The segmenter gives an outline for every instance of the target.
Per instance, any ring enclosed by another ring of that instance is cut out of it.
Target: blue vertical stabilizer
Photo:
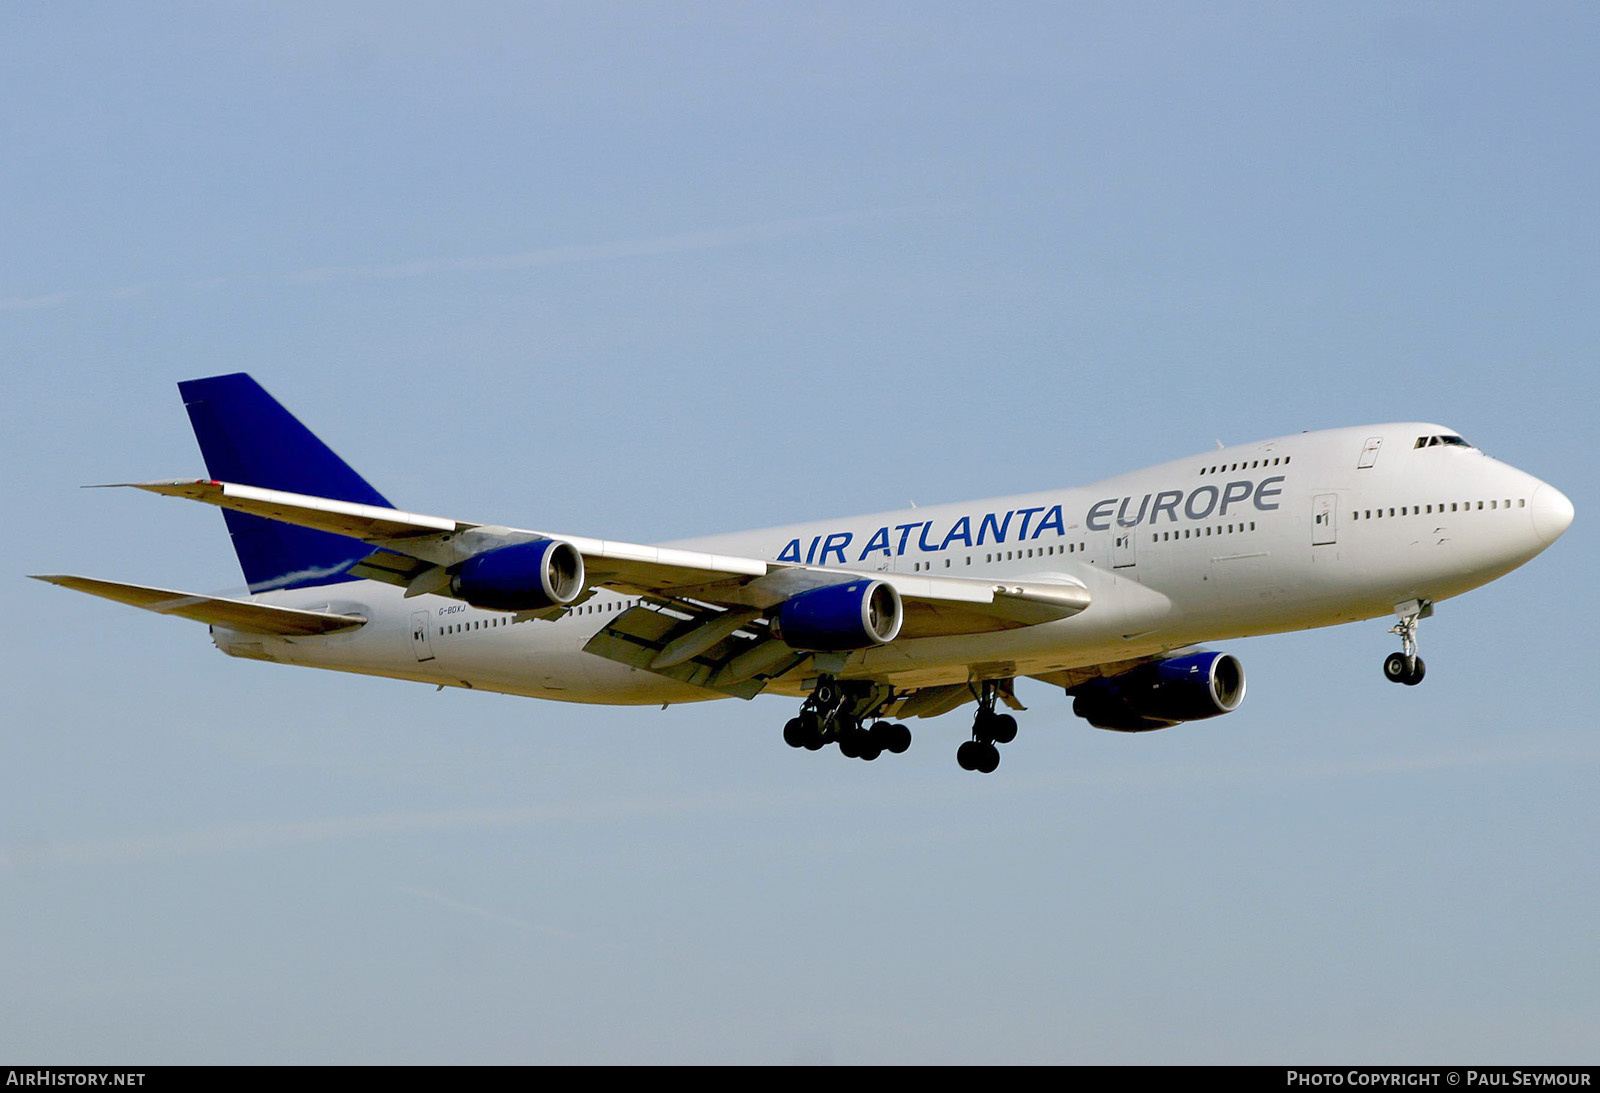
[[[214,480],[391,508],[390,503],[247,374],[237,373],[178,383],[209,476]],[[373,548],[352,538],[294,526],[226,509],[223,514],[250,591],[295,588],[353,580],[346,572],[351,564],[370,553]]]

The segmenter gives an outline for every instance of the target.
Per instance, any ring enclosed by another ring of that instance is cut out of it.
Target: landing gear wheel
[[[783,738],[786,744],[793,748],[801,748],[806,746],[810,735],[807,731],[804,723],[801,718],[797,717],[787,721],[783,731]]]
[[[880,743],[882,750],[895,754],[903,754],[911,745],[911,732],[905,725],[886,721],[878,721],[871,726],[872,739]]]
[[[809,751],[820,750],[828,742],[821,733],[821,720],[814,711],[807,710],[802,712],[797,719],[801,724],[802,746]]]
[[[989,720],[989,734],[995,744],[1008,744],[1015,740],[1017,733],[1017,721],[1011,714],[993,714]]]
[[[961,744],[958,748],[956,757],[958,764],[962,769],[971,771],[977,769],[977,753],[984,747],[976,741],[969,740]]]
[[[996,770],[1000,762],[999,750],[992,744],[980,744],[975,769],[981,773],[987,774],[992,773]]]
[[[1418,656],[1409,656],[1399,652],[1388,655],[1384,664],[1384,674],[1389,681],[1414,687],[1424,679],[1426,669],[1424,661]]]
[[[982,761],[978,766],[978,772],[982,775],[992,775],[1000,765],[1000,749],[992,744],[984,750]]]
[[[842,727],[838,734],[838,747],[841,754],[848,758],[862,758],[864,753],[863,747],[866,743],[859,731],[853,727]]]
[[[959,746],[957,752],[957,763],[963,769],[988,774],[997,769],[1000,759],[998,749],[991,743],[974,740],[969,740]]]

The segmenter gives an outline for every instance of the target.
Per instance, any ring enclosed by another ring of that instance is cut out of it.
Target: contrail
[[[548,247],[509,253],[448,258],[417,258],[397,262],[333,265],[281,273],[208,278],[167,284],[145,283],[0,298],[0,313],[53,309],[77,302],[129,299],[175,290],[198,292],[244,284],[318,285],[339,282],[414,278],[463,273],[526,270],[566,265],[743,247],[800,235],[840,225],[887,216],[924,215],[952,210],[952,205],[929,205],[864,210],[778,220],[641,238]]]

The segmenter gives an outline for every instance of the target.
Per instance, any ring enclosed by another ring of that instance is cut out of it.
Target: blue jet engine
[[[859,649],[891,642],[898,636],[903,620],[902,600],[894,587],[882,581],[863,579],[844,584],[813,589],[794,595],[779,606],[775,620],[778,636],[792,648],[816,651],[841,651]]]
[[[582,556],[572,544],[560,540],[540,539],[497,548],[472,557],[457,569],[450,581],[451,594],[473,606],[489,610],[512,611],[536,610],[570,603],[584,591],[585,570]]]
[[[1073,713],[1098,728],[1127,732],[1139,732],[1171,727],[1182,722],[1203,719],[1234,711],[1244,699],[1246,685],[1242,664],[1232,655],[1211,651],[1204,651],[1151,662],[1116,677],[1096,679],[1074,688]]]

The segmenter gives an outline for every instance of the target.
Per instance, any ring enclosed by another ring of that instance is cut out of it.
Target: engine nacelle
[[[775,619],[778,636],[792,648],[819,651],[841,651],[865,648],[893,641],[900,631],[903,619],[902,601],[894,587],[882,581],[863,579],[843,584],[813,589],[796,594],[780,605]]]
[[[1125,732],[1149,731],[1231,712],[1242,702],[1246,687],[1243,667],[1235,657],[1221,652],[1206,651],[1154,661],[1118,677],[1097,679],[1076,688],[1072,712],[1096,727]]]
[[[585,570],[582,556],[572,544],[560,540],[540,539],[493,549],[473,557],[459,567],[449,582],[451,594],[476,607],[504,611],[536,610],[569,603],[583,592],[585,585]]]

